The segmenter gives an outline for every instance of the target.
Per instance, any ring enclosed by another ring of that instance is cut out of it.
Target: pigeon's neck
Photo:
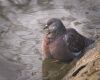
[[[51,42],[58,38],[60,36],[66,33],[66,29],[64,30],[56,31],[55,33],[51,33],[47,35],[48,38]]]

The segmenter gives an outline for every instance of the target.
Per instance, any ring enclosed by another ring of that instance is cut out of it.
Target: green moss
[[[51,59],[47,59],[43,61],[43,80],[61,80],[73,66],[75,63],[75,62],[68,63],[60,62],[56,62],[56,63],[52,61],[55,61]]]

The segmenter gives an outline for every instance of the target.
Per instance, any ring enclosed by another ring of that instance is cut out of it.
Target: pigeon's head
[[[46,29],[48,33],[59,33],[66,30],[64,25],[63,24],[60,19],[54,18],[52,18],[48,20],[46,25],[45,25],[44,29]]]

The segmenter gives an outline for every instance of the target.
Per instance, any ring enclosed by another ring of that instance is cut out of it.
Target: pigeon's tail
[[[88,38],[86,38],[85,43],[85,47],[87,47],[95,42],[96,41]]]

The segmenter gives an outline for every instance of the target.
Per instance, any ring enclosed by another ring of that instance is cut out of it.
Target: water
[[[0,0],[0,58],[1,60],[0,65],[2,65],[2,67],[0,67],[0,71],[4,70],[4,73],[0,73],[0,76],[1,80],[41,80],[42,78],[42,61],[41,46],[41,42],[43,34],[43,33],[42,29],[48,19],[53,17],[60,18],[63,22],[66,27],[66,28],[71,27],[75,28],[78,32],[87,37],[89,37],[95,39],[99,38],[100,36],[100,5],[99,7],[100,1],[98,0],[61,0],[36,0],[11,0]],[[13,76],[13,77],[11,76],[12,74]]]

